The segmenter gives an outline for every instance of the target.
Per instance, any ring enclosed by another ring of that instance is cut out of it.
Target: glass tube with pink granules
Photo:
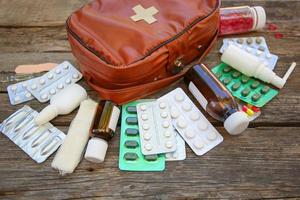
[[[223,35],[236,34],[249,32],[261,29],[265,26],[266,20],[266,14],[264,8],[259,6],[252,7],[246,6],[243,6],[239,7],[235,7],[221,8],[220,15],[220,35]]]

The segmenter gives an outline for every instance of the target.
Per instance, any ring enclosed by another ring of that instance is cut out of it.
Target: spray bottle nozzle
[[[287,80],[293,71],[296,66],[296,62],[293,62],[285,74],[283,78],[277,77],[279,76],[274,77],[273,82],[272,80],[272,85],[273,83],[276,87],[281,88],[284,86]]]

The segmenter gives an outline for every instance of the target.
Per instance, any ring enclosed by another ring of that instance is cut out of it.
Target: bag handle
[[[126,88],[112,90],[103,88],[98,86],[94,84],[89,80],[87,80],[90,85],[99,93],[100,97],[106,100],[111,100],[116,103],[120,105],[127,103],[131,101],[136,100],[143,97],[151,94],[169,85],[183,77],[185,74],[192,66],[186,66],[182,71],[177,74],[173,76],[152,82]],[[218,35],[218,30],[217,32],[207,48],[201,56],[197,61],[197,62],[201,62],[206,56],[212,48],[216,40]]]

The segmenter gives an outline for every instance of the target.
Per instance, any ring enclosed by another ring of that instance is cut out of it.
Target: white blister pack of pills
[[[171,118],[169,110],[169,106],[167,102],[162,100],[163,101],[145,102],[137,104],[138,123],[141,141],[141,147],[143,155],[149,155],[173,152],[176,150],[176,144],[175,131],[173,127],[171,122]]]
[[[195,154],[200,156],[206,153],[212,149],[223,141],[223,137],[219,133],[206,118],[194,104],[181,88],[178,88],[174,90],[158,99],[159,100],[164,100],[169,102],[172,121],[173,125],[183,138],[188,144],[195,153]]]
[[[32,100],[33,99],[35,98],[33,96],[27,89],[31,82],[31,80],[27,80],[29,81],[24,81],[11,85],[8,86],[7,89],[10,102],[13,105],[15,105]]]
[[[272,70],[274,69],[276,65],[278,60],[278,56],[270,53],[270,52],[265,50],[263,51],[262,52],[261,48],[254,48],[251,46],[241,44],[237,42],[228,41],[227,43],[224,43],[220,50],[221,53],[223,53],[230,44],[232,44],[255,56],[259,58],[260,61],[266,65],[266,67],[267,67]]]
[[[242,45],[240,46],[242,49],[246,49],[249,47],[255,49],[255,50],[259,50],[263,52],[270,53],[265,39],[264,37],[244,37],[240,38],[227,38],[223,39],[223,44],[220,50],[221,53],[223,53],[227,47],[231,44],[233,44]]]
[[[62,143],[66,135],[51,124],[47,123],[41,126],[37,126],[34,122],[34,118],[39,113],[32,109],[28,106],[24,106],[24,107],[15,112],[0,124],[0,131],[5,135],[18,146],[27,154],[34,160],[38,163],[41,163],[47,159],[51,154],[55,152]]]
[[[63,89],[68,85],[72,84],[78,81],[82,78],[82,74],[73,66],[68,62],[66,61],[59,65],[42,76],[31,80],[31,84],[30,85],[27,89],[31,92],[33,96],[39,100],[41,102],[45,102],[47,101],[54,95],[59,91]]]
[[[165,158],[166,156],[166,161],[178,161],[185,160],[186,158],[186,151],[185,142],[178,132],[175,129],[176,135],[176,147],[177,145],[176,151],[168,153],[166,153]]]

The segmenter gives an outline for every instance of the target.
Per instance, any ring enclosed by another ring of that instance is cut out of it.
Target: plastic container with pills
[[[235,7],[221,8],[220,13],[220,35],[237,34],[241,33],[245,33],[261,29],[265,26],[266,22],[266,14],[264,8],[259,6],[252,7],[246,6],[243,6],[239,7]]]
[[[189,89],[194,96],[198,101],[203,108],[214,118],[220,121],[224,121],[224,127],[230,134],[235,135],[242,133],[249,125],[249,120],[247,116],[244,112],[239,110],[238,105],[234,98],[230,93],[205,65],[201,64],[202,65],[196,65],[189,70],[185,77],[185,81],[188,85]]]
[[[94,120],[93,126],[91,130],[91,138],[88,143],[85,155],[85,159],[92,162],[97,163],[101,163],[105,160],[106,153],[108,146],[108,142],[112,139],[114,135],[116,130],[117,124],[120,114],[120,110],[118,106],[110,101],[103,101],[99,103],[99,105],[98,110]]]

